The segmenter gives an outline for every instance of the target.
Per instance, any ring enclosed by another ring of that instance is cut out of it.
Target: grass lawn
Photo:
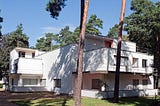
[[[124,98],[120,99],[120,102],[118,103],[112,103],[114,102],[110,99],[111,100],[102,100],[98,99],[88,98],[83,97],[82,100],[82,106],[149,106],[149,103],[150,105],[152,101],[153,103],[154,97],[146,98],[141,97],[137,98]],[[38,99],[27,101],[17,101],[13,102],[20,106],[74,106],[74,103],[73,98],[66,98],[68,99],[64,98],[44,98],[42,99]]]

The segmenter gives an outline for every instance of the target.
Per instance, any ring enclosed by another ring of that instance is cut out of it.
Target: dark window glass
[[[61,88],[61,79],[54,79],[54,81],[55,87],[60,88]]]

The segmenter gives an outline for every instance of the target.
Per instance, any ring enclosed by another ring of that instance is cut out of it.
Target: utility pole
[[[120,70],[121,55],[121,47],[122,37],[122,33],[124,18],[125,10],[126,0],[122,0],[122,4],[121,11],[120,20],[118,30],[118,40],[117,51],[116,66],[115,79],[114,94],[114,102],[118,103],[119,101],[119,84]]]
[[[78,50],[78,54],[77,67],[76,72],[74,85],[75,87],[74,92],[75,90],[74,94],[75,106],[81,106],[81,96],[82,80],[83,64],[83,58],[84,42],[85,36],[86,24],[88,12],[89,0],[81,0],[81,13],[80,28],[79,41]]]

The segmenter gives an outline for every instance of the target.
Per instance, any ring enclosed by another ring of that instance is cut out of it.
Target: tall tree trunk
[[[81,16],[80,29],[79,42],[78,49],[78,53],[77,68],[75,78],[74,87],[75,85],[74,94],[75,106],[81,106],[81,93],[82,83],[82,79],[83,63],[83,58],[84,42],[85,36],[86,24],[88,12],[89,0],[81,0]]]
[[[125,10],[126,0],[122,0],[121,14],[120,19],[118,30],[118,40],[117,51],[116,66],[115,81],[114,96],[114,100],[117,104],[119,101],[119,83],[120,69],[121,54],[121,48],[122,34],[122,30],[123,26],[124,16]]]
[[[160,61],[159,63],[160,59],[160,55],[159,57],[160,51],[160,36],[159,35],[155,35],[154,42],[155,40],[155,45],[154,58],[154,69],[155,73],[154,80],[154,88],[157,89],[158,87],[159,80],[160,78]]]

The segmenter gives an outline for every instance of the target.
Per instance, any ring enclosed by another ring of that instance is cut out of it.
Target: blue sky
[[[75,27],[79,26],[80,18],[80,0],[68,0],[66,1],[66,5],[62,11],[61,11],[60,15],[57,20],[53,19],[45,9],[46,5],[49,0],[0,0],[0,7],[1,11],[0,14],[3,18],[2,29],[2,34],[9,33],[15,30],[16,30],[16,26],[22,23],[24,28],[24,33],[28,35],[29,39],[30,46],[34,46],[36,44],[36,40],[41,37],[45,35],[44,34],[48,32],[57,33],[63,28],[66,26],[70,26],[71,32]],[[102,35],[106,35],[111,27],[115,24],[119,22],[120,13],[121,5],[121,0],[90,0],[89,8],[88,17],[92,14],[96,14],[102,21],[103,19],[103,29],[101,30],[102,34]],[[125,0],[127,1],[126,6],[125,16],[129,15],[131,13],[130,8],[130,1],[132,0]],[[153,1],[157,1],[159,0],[155,0]]]

